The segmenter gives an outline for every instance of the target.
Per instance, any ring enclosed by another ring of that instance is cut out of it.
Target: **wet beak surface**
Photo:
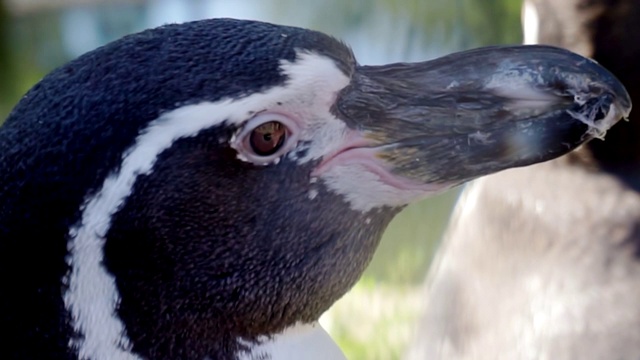
[[[339,96],[334,111],[354,129],[370,140],[371,148],[392,174],[418,183],[455,185],[474,178],[508,168],[527,165],[552,159],[568,152],[594,137],[603,137],[607,129],[630,113],[631,103],[628,93],[614,76],[595,62],[563,49],[545,46],[516,46],[483,48],[454,54],[428,62],[359,67],[353,77],[352,82]]]

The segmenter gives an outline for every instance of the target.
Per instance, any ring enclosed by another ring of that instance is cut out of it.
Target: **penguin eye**
[[[283,124],[277,121],[269,121],[254,128],[249,136],[249,144],[255,153],[260,156],[268,156],[277,152],[285,142],[287,135],[287,129]]]
[[[238,159],[260,165],[265,165],[278,163],[280,157],[285,153],[293,149],[296,145],[300,130],[299,122],[292,118],[279,113],[267,112],[263,112],[248,120],[231,141],[230,145],[238,152]]]

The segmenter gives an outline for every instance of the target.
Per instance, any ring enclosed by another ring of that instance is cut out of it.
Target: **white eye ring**
[[[234,137],[231,142],[231,147],[237,151],[239,159],[259,165],[266,165],[279,162],[280,157],[294,148],[297,142],[300,129],[297,123],[291,118],[280,113],[268,112],[262,112],[246,122],[244,126]],[[279,137],[272,140],[271,135],[266,133],[263,140],[256,136],[256,131],[265,131],[264,129],[273,129],[278,133]],[[259,151],[259,146],[266,146],[265,151]],[[254,139],[260,139],[261,144],[256,144]],[[274,123],[270,126],[264,125]],[[273,145],[273,149],[268,147]]]

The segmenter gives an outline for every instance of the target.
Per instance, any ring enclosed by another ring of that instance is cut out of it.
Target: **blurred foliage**
[[[388,15],[404,19],[416,28],[418,35],[426,35],[427,40],[445,39],[448,44],[458,49],[499,44],[515,44],[521,42],[520,11],[522,0],[357,0],[344,1],[339,0],[327,0],[310,5],[314,9],[308,13],[313,14],[311,18],[301,20],[310,27],[331,32],[345,32],[345,26],[358,26],[375,17],[380,7],[384,7]],[[273,11],[294,7],[297,0],[276,0],[281,5],[273,7]],[[340,17],[336,17],[336,12],[340,12]],[[339,20],[347,17],[347,22]]]
[[[521,0],[435,0],[431,1],[411,0],[386,0],[394,11],[409,11],[412,21],[422,25],[426,33],[434,28],[441,28],[449,38],[457,42],[456,45],[461,49],[498,44],[513,44],[521,42],[522,35],[520,25],[520,14]]]
[[[387,284],[382,284],[372,279],[363,279],[352,290],[348,296],[334,305],[321,319],[321,324],[331,335],[336,340],[348,359],[353,360],[381,360],[400,359],[412,338],[412,324],[419,315],[421,308],[421,293],[410,287]]]
[[[0,27],[0,119],[4,120],[11,108],[15,105],[22,95],[48,72],[69,59],[63,55],[59,31],[60,21],[49,13],[32,13],[18,17],[9,18],[6,12],[4,12],[5,17],[1,20]]]
[[[11,56],[11,48],[9,40],[10,38],[9,32],[10,26],[9,19],[9,15],[3,1],[0,0],[0,124],[3,121],[8,110],[16,100],[16,91],[14,88],[17,82],[13,63],[14,57]]]
[[[455,189],[430,198],[418,203],[411,205],[395,218],[387,229],[371,264],[364,275],[364,279],[372,279],[390,284],[398,284],[419,285],[423,280],[434,252],[447,224],[452,209],[460,189]]]

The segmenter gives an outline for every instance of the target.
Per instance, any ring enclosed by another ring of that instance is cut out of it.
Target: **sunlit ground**
[[[348,359],[400,359],[412,338],[415,322],[419,318],[421,307],[419,286],[401,286],[382,284],[370,279],[364,279],[328,312],[321,319],[321,323],[338,343]]]

